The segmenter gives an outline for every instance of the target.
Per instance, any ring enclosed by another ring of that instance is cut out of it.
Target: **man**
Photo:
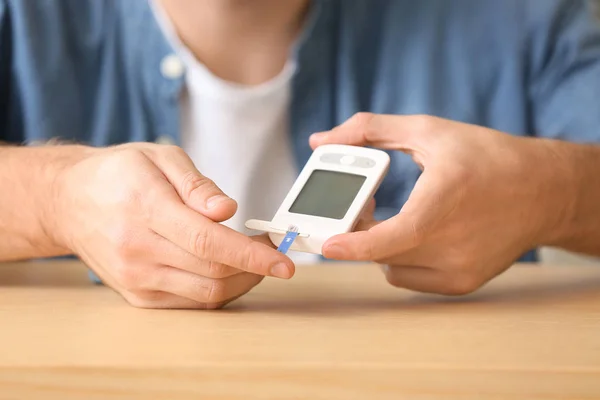
[[[553,245],[594,253],[597,219],[584,192],[594,189],[597,149],[547,140],[599,142],[600,131],[600,30],[588,2],[581,0],[421,0],[288,1],[270,0],[65,0],[56,2],[0,0],[0,139],[13,145],[0,149],[0,259],[9,260],[75,254],[134,306],[164,308],[215,308],[247,292],[265,276],[291,278],[295,266],[262,236],[246,237],[240,224],[248,217],[268,218],[310,154],[309,134],[342,125],[328,135],[314,136],[312,147],[329,141],[372,145],[409,152],[413,158],[393,150],[391,171],[376,197],[376,218],[389,220],[379,225],[367,214],[358,233],[334,238],[323,248],[329,258],[379,261],[386,265],[388,279],[395,285],[443,293],[471,292],[518,259],[534,261],[536,246]],[[15,147],[19,143],[46,142],[54,137],[80,144]],[[519,139],[496,131],[535,138]],[[147,143],[176,143],[179,147]]]

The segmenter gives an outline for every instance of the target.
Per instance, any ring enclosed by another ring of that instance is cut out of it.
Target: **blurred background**
[[[596,265],[600,266],[600,259],[596,258],[586,257],[574,254],[559,250],[547,248],[542,250],[540,255],[542,263],[551,264],[574,265]]]

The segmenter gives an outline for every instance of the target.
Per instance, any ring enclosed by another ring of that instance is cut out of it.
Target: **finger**
[[[388,265],[381,266],[388,281],[394,286],[422,292],[456,296],[472,293],[483,285],[485,281],[476,275],[464,272],[460,273],[432,269],[418,266]]]
[[[376,202],[374,198],[371,198],[371,199],[367,204],[361,214],[359,219],[362,223],[375,221],[374,214],[374,213],[376,209]]]
[[[214,305],[223,304],[248,292],[255,286],[262,281],[263,277],[255,274],[247,273],[243,273],[220,279],[213,279],[193,274],[189,272],[166,266],[156,265],[147,268],[147,274],[139,288],[140,292],[151,292],[153,291],[170,293],[200,303]]]
[[[237,203],[222,192],[220,188],[211,180],[203,175],[197,170],[192,161],[181,148],[173,146],[158,146],[159,150],[144,150],[147,155],[163,173],[166,178],[176,191],[185,205],[217,222],[225,221],[234,215],[237,209]]]
[[[203,260],[188,252],[159,235],[155,234],[152,248],[147,254],[146,261],[170,266],[174,268],[185,270],[194,274],[210,278],[224,278],[244,272],[242,270],[214,261],[209,261]]]
[[[174,295],[170,293],[149,291],[141,291],[137,294],[126,289],[115,280],[101,265],[86,254],[83,253],[78,255],[81,260],[90,268],[91,268],[106,286],[113,290],[125,299],[130,305],[140,308],[165,309],[203,309],[210,308],[208,304],[201,303],[182,297]]]
[[[375,221],[374,219],[370,218],[365,218],[367,219],[363,219],[359,220],[355,228],[354,227],[354,232],[363,231],[367,231],[374,227],[374,226],[379,224],[382,222],[380,221]]]
[[[312,149],[325,144],[343,144],[359,146],[371,146],[384,149],[401,150],[411,152],[419,149],[419,143],[425,137],[430,136],[433,130],[435,130],[438,119],[434,117],[413,115],[409,116],[383,115],[367,113],[358,113],[344,123],[329,131],[313,134],[309,140]]]
[[[261,275],[269,275],[287,279],[292,277],[294,273],[294,264],[288,257],[264,243],[263,239],[255,240],[220,224],[216,223],[186,207],[173,199],[167,199],[157,206],[157,210],[150,218],[149,224],[151,229],[159,235],[188,252],[203,260],[216,262],[249,272]]]
[[[447,272],[459,269],[462,264],[456,262],[457,256],[454,251],[447,251],[444,249],[440,249],[439,245],[435,241],[423,244],[407,251],[395,253],[392,257],[375,260],[377,263],[385,265],[395,265],[419,267],[425,267],[438,270],[443,270]],[[382,222],[372,222],[371,226],[381,223]]]
[[[403,288],[415,291],[431,293],[450,294],[446,275],[441,272],[429,268],[414,266],[395,266],[383,265],[382,269],[388,282],[396,287]]]
[[[185,270],[194,274],[210,278],[219,279],[235,275],[243,272],[243,271],[224,264],[213,261],[204,261],[190,253],[175,245],[161,236],[154,234],[154,243],[151,251],[146,259],[147,261]],[[269,246],[274,247],[267,235],[259,235],[251,238],[251,239]]]
[[[374,197],[367,205],[363,211],[356,225],[352,231],[364,231],[369,229],[379,223],[375,220],[374,215],[376,205]]]
[[[394,256],[387,259],[379,260],[377,261],[381,264],[422,267],[427,267],[433,269],[447,271],[454,268],[455,266],[452,259],[454,251],[443,248],[435,241],[428,242],[409,250],[399,253],[394,254]]]
[[[212,304],[202,303],[183,297],[175,295],[171,293],[156,291],[141,291],[139,292],[125,292],[121,293],[122,297],[131,305],[138,308],[151,309],[214,309],[222,307],[226,303],[220,304]]]
[[[375,261],[386,259],[414,248],[422,244],[441,220],[452,211],[455,204],[454,196],[452,192],[454,185],[453,181],[442,176],[424,173],[419,179],[408,200],[399,213],[395,216],[383,222],[368,224],[368,230],[338,235],[329,239],[323,246],[324,257],[340,260]]]
[[[259,234],[261,235],[250,236],[250,239],[258,243],[260,243],[270,248],[274,249],[278,248],[272,242],[269,238],[269,234]]]

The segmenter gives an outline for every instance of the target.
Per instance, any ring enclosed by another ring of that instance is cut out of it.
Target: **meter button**
[[[355,158],[354,156],[346,155],[347,156],[343,156],[340,160],[340,163],[344,165],[350,165],[354,163],[355,162]]]

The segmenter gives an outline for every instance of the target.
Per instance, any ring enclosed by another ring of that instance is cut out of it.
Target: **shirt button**
[[[175,143],[175,142],[170,136],[164,135],[163,136],[159,136],[156,140],[155,143],[161,145],[174,145]]]
[[[183,75],[184,71],[184,66],[182,60],[174,54],[170,54],[162,59],[160,67],[161,72],[164,77],[170,79],[175,79],[179,78]]]

